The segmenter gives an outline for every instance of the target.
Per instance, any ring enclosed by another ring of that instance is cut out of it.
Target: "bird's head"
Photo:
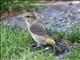
[[[22,15],[24,19],[28,25],[32,25],[33,22],[36,21],[36,18],[34,14],[32,13],[34,12],[27,12]]]

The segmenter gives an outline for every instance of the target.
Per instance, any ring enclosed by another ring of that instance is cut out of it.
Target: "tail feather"
[[[47,44],[54,45],[56,44],[55,40],[48,36],[46,38],[45,36],[45,41]]]

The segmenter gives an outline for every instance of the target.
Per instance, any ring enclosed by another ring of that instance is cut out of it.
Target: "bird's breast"
[[[28,29],[28,30],[30,34],[34,40],[35,42],[42,43],[43,37],[41,36],[35,35],[37,34],[32,33],[30,29]]]

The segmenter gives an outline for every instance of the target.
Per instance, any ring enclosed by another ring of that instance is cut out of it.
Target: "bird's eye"
[[[29,18],[31,16],[26,16],[24,17]]]

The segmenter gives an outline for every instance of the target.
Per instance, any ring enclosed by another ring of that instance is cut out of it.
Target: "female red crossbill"
[[[54,47],[54,51],[56,48],[56,53],[59,54],[57,53],[61,53],[65,52],[66,49],[68,52],[68,49],[66,45],[61,43],[60,43],[54,39],[52,37],[44,26],[44,25],[40,23],[38,19],[37,19],[33,13],[34,12],[28,12],[24,14],[23,15],[24,20],[25,19],[28,29],[28,31],[29,33],[37,44],[37,47],[39,47],[43,45],[50,45]]]

